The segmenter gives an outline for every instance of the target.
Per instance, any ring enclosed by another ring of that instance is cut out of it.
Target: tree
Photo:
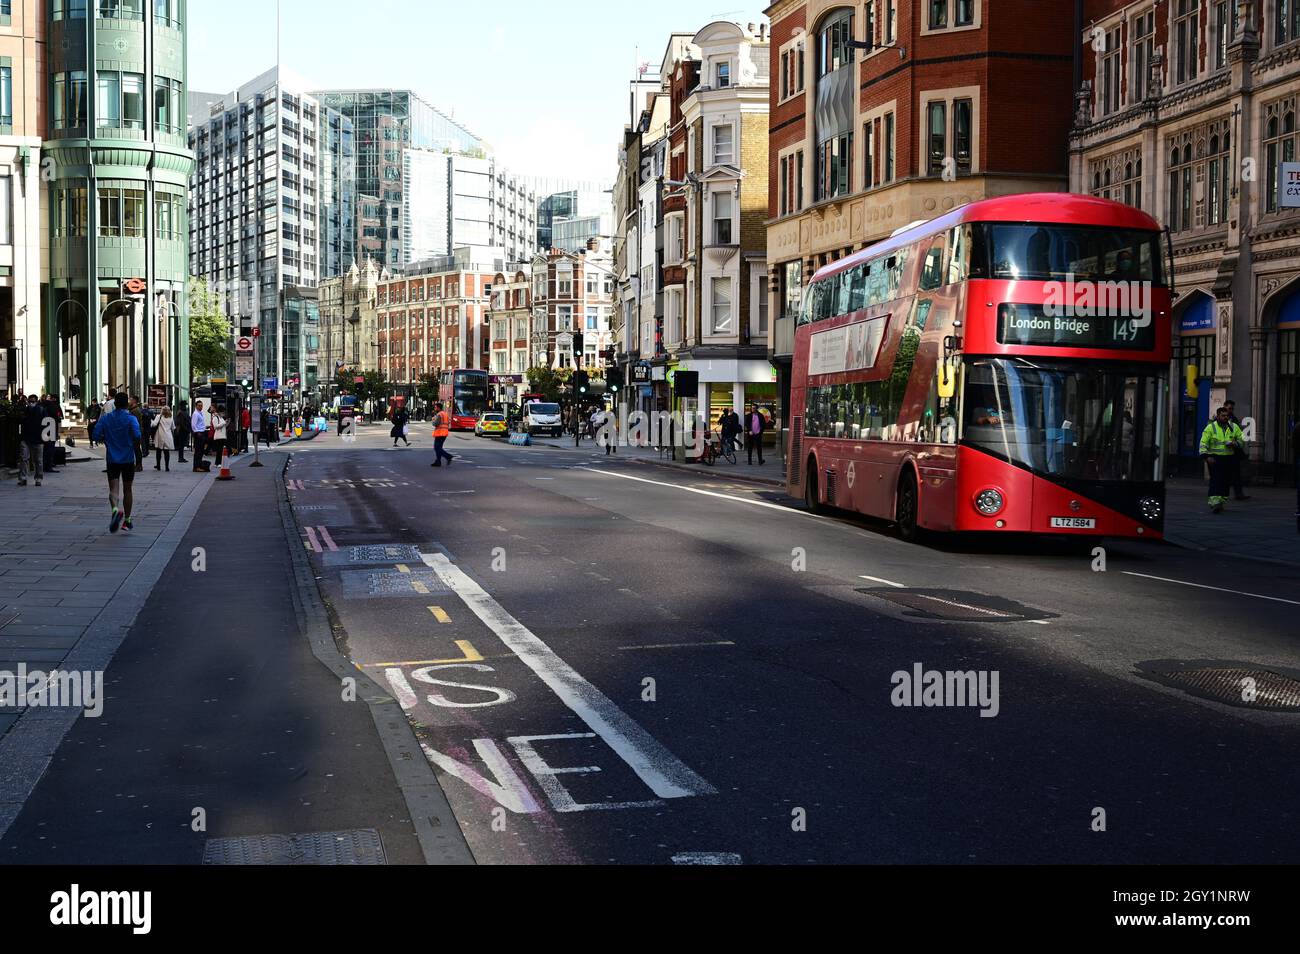
[[[199,278],[191,278],[189,286],[190,340],[190,359],[191,375],[196,378],[207,375],[225,372],[230,365],[230,324],[222,310],[219,295],[212,290],[206,280]]]
[[[430,406],[439,400],[440,387],[439,376],[435,373],[425,373],[420,376],[416,391],[418,398]]]
[[[526,375],[528,379],[530,392],[541,394],[546,401],[553,402],[559,401],[561,396],[561,387],[567,384],[571,376],[571,369],[566,368],[554,369],[543,366],[537,366],[527,370]]]

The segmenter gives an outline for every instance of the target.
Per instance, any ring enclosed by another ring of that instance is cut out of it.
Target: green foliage
[[[206,280],[192,277],[189,284],[190,356],[191,375],[196,379],[211,374],[224,372],[229,368],[231,351],[230,344],[231,331],[229,322],[222,310],[219,296],[212,291]]]
[[[387,396],[392,391],[392,385],[382,373],[377,371],[358,372],[354,369],[344,368],[337,373],[335,383],[339,390],[354,395],[362,402]],[[354,380],[359,376],[364,380],[359,383]]]
[[[420,376],[416,391],[418,397],[421,401],[431,404],[439,400],[439,383],[438,376],[433,373],[426,373]]]
[[[553,402],[559,401],[561,396],[561,387],[567,384],[571,376],[571,369],[566,368],[554,369],[547,367],[540,366],[527,369],[526,374],[529,384],[529,392],[540,393],[546,401]]]

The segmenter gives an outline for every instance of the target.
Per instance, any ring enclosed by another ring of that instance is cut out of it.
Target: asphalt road
[[[980,540],[919,547],[895,540],[887,527],[849,517],[816,518],[775,490],[557,447],[523,448],[457,435],[449,442],[456,464],[433,470],[431,440],[394,451],[382,433],[367,430],[351,445],[329,435],[301,447],[288,471],[291,498],[344,651],[402,700],[479,862],[797,863],[894,862],[1291,863],[1300,851],[1294,793],[1300,780],[1300,715],[1243,701],[1234,675],[1231,704],[1190,694],[1161,674],[1199,668],[1262,670],[1300,678],[1295,617],[1300,605],[1300,570],[1215,560],[1155,544],[1104,544],[1105,550]],[[986,696],[963,706],[897,705],[915,669],[981,673]]]

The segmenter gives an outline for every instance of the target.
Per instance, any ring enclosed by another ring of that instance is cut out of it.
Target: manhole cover
[[[857,592],[884,599],[904,607],[925,618],[971,622],[1007,622],[1049,618],[1049,614],[1008,599],[978,593],[932,589],[881,588],[855,588]]]
[[[1210,667],[1186,670],[1170,671],[1156,674],[1169,684],[1193,694],[1228,704],[1249,708],[1279,711],[1300,711],[1300,680],[1267,670],[1238,667]]]
[[[337,551],[324,554],[323,561],[325,566],[377,564],[395,565],[400,563],[422,565],[420,550],[414,545],[365,545],[344,547]]]
[[[410,572],[390,571],[342,571],[341,578],[345,597],[362,599],[373,598],[425,596],[431,594],[444,594],[448,592],[446,587],[432,570],[411,568]]]
[[[202,863],[206,865],[384,865],[386,861],[380,836],[375,829],[264,835],[211,839],[205,843]]]

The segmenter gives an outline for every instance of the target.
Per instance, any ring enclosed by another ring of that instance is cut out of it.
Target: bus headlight
[[[989,488],[978,493],[974,499],[974,505],[978,512],[986,516],[993,516],[999,513],[1004,507],[1004,499],[1002,493],[995,489]]]
[[[1160,500],[1154,497],[1143,497],[1139,502],[1139,506],[1143,519],[1150,523],[1157,523],[1161,519],[1162,513],[1162,505]]]

